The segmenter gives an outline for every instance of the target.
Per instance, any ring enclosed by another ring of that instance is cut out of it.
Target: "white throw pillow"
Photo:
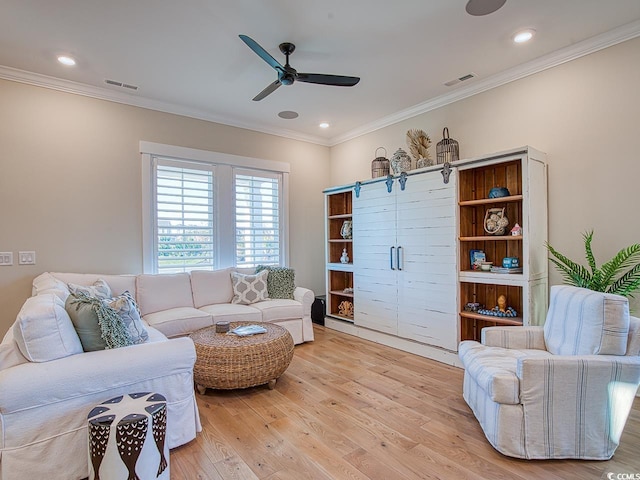
[[[50,293],[45,293],[27,299],[19,313],[13,327],[14,338],[21,352],[30,362],[45,362],[83,352],[82,344],[64,307],[64,303],[57,295]]]
[[[74,284],[75,283],[68,283],[69,291],[73,294],[83,293],[84,294],[91,297],[96,297],[102,299],[108,299],[112,297],[112,293],[111,289],[107,283],[102,279],[98,279],[91,285],[87,286]]]
[[[56,278],[51,273],[45,272],[33,279],[32,286],[32,296],[39,295],[45,293],[52,293],[59,297],[63,302],[66,300],[70,293],[66,283]]]
[[[269,271],[264,270],[254,275],[246,275],[235,272],[230,272],[234,295],[231,303],[238,304],[242,304],[247,305],[261,301],[268,300],[267,279]]]

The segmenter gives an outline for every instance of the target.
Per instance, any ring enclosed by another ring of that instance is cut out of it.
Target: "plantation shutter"
[[[156,157],[156,213],[155,217],[156,229],[156,256],[158,273],[170,273],[187,272],[193,270],[210,270],[215,268],[214,233],[214,167],[185,162],[177,162]]]
[[[273,173],[235,169],[234,175],[235,217],[236,245],[236,265],[240,267],[254,267],[258,265],[279,265],[281,260],[281,223],[280,212],[282,175]]]

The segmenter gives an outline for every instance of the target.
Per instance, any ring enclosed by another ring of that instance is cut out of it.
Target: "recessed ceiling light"
[[[319,124],[319,127],[325,129],[329,127],[330,125],[330,124],[326,122],[323,122]]]
[[[535,33],[535,30],[531,29],[527,29],[519,32],[514,35],[513,40],[516,43],[524,43],[530,40],[531,40]]]
[[[75,59],[69,56],[61,55],[57,57],[57,60],[62,64],[68,66],[72,66],[76,65],[76,63]]]
[[[298,117],[299,115],[297,112],[293,111],[282,111],[278,113],[278,115],[279,117],[285,119],[294,119]]]

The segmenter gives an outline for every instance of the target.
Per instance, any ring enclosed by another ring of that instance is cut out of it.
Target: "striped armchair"
[[[465,368],[463,395],[493,447],[504,455],[527,459],[554,459],[565,458],[603,460],[611,458],[616,449],[640,383],[640,319],[630,316],[627,298],[569,286],[552,286],[549,309],[544,327],[491,327],[483,329],[481,343],[465,340],[459,344],[459,355]]]

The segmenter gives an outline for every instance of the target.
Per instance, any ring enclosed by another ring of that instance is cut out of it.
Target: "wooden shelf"
[[[504,325],[523,326],[523,317],[497,317],[488,315],[484,315],[472,312],[462,311],[459,314],[461,317],[466,318],[485,321],[489,322],[493,322]]]
[[[484,199],[472,200],[460,201],[459,204],[461,206],[470,206],[483,205],[497,203],[517,202],[523,200],[523,195],[513,195],[511,196],[502,197],[496,198],[488,198]]]
[[[352,323],[354,323],[354,318],[352,317],[348,317],[333,313],[329,314],[326,315],[329,316],[345,321]]]
[[[346,293],[342,291],[332,290],[329,293],[333,295],[343,296],[344,297],[352,298],[354,297],[353,293]]]
[[[331,242],[342,243],[349,243],[353,242],[353,239],[330,239],[327,241]]]
[[[505,235],[503,236],[471,236],[459,237],[460,242],[490,241],[501,241],[499,240],[508,241],[522,241],[523,237],[522,235],[519,236]]]
[[[352,217],[352,213],[348,213],[346,214],[329,215],[327,218],[330,219],[347,219]]]

